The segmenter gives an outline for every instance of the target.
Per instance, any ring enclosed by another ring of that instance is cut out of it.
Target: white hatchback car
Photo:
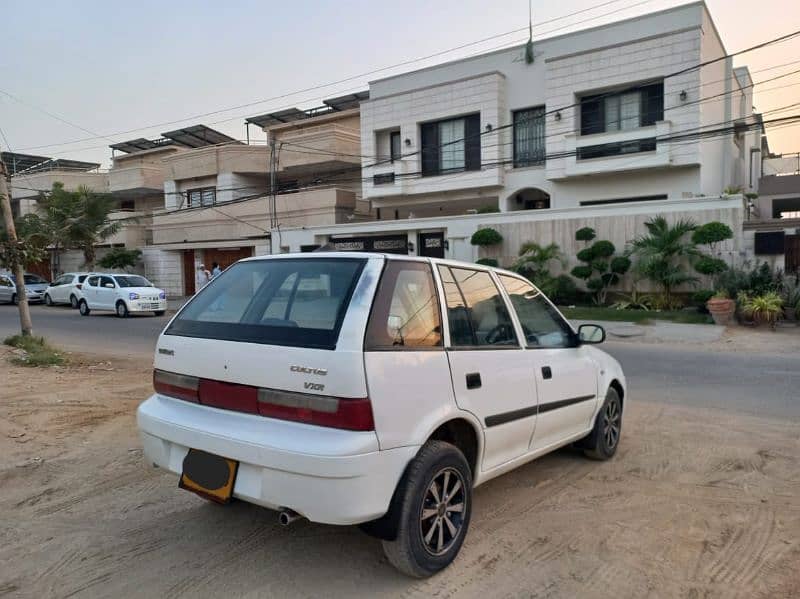
[[[170,322],[157,341],[154,376],[155,394],[140,405],[137,416],[146,459],[180,476],[180,486],[221,504],[234,497],[279,511],[283,525],[303,517],[315,522],[341,525],[360,524],[365,531],[382,539],[389,561],[408,576],[428,576],[447,566],[459,552],[469,525],[474,487],[564,445],[575,444],[595,459],[609,459],[618,448],[626,393],[622,369],[614,359],[590,345],[603,341],[606,333],[597,325],[582,325],[577,333],[539,290],[514,272],[443,260],[371,254],[316,253],[246,259],[234,265],[200,291]]]
[[[81,289],[78,307],[81,315],[88,316],[92,310],[105,310],[114,311],[118,317],[126,317],[131,313],[152,312],[157,316],[161,316],[165,313],[167,304],[165,291],[154,287],[147,279],[139,275],[131,275],[91,273],[85,279]]]
[[[81,272],[76,272],[72,273],[64,273],[55,280],[45,289],[44,296],[45,303],[49,306],[57,304],[69,304],[73,309],[78,308],[82,285],[89,273]]]

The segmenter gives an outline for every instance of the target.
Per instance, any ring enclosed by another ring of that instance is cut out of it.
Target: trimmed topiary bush
[[[572,276],[586,281],[586,286],[594,295],[594,301],[598,304],[604,304],[610,287],[618,283],[621,277],[630,269],[631,262],[626,256],[614,256],[616,249],[613,243],[607,240],[599,240],[577,252],[576,258],[584,264],[574,267],[571,271]],[[575,232],[576,241],[584,241],[588,243],[597,237],[593,228],[585,227]]]
[[[715,275],[725,271],[728,267],[724,260],[704,255],[697,259],[694,265],[695,270],[701,274],[710,275]]]
[[[482,228],[476,231],[472,236],[470,241],[472,245],[484,247],[498,244],[502,242],[503,238],[501,234],[494,229],[486,227],[488,228]]]
[[[720,242],[729,239],[733,238],[733,231],[729,226],[721,222],[713,221],[698,227],[692,234],[692,241],[698,245],[709,245],[713,253],[716,250],[715,245]]]

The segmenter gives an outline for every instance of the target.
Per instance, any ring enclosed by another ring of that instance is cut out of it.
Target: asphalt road
[[[653,401],[726,410],[768,417],[798,419],[800,414],[800,360],[794,355],[755,353],[712,352],[700,345],[654,345],[630,341],[626,342],[608,342],[601,347],[620,361],[628,379],[629,397],[636,401]],[[52,343],[69,350],[122,357],[148,358],[153,352],[157,336],[170,316],[156,317],[145,315],[120,319],[109,313],[96,313],[84,318],[77,311],[59,307],[31,306],[35,333],[46,336]],[[0,334],[3,338],[19,330],[18,313],[14,307],[2,305],[0,309]]]

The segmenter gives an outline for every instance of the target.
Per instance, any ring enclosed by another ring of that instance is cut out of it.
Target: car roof
[[[411,261],[445,265],[476,270],[491,271],[512,276],[524,278],[519,274],[509,270],[470,262],[448,259],[373,252],[329,251],[314,251],[316,252],[288,253],[257,256],[244,259],[241,261],[254,261],[285,258],[341,258],[345,257],[354,258],[378,259]]]

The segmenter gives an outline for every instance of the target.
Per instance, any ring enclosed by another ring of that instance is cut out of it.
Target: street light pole
[[[24,265],[21,259],[21,244],[17,238],[11,205],[10,193],[8,185],[8,178],[5,163],[0,160],[0,205],[7,235],[9,248],[12,256],[12,267],[14,273],[22,336],[31,336],[33,332],[32,322],[25,288],[24,273]]]

